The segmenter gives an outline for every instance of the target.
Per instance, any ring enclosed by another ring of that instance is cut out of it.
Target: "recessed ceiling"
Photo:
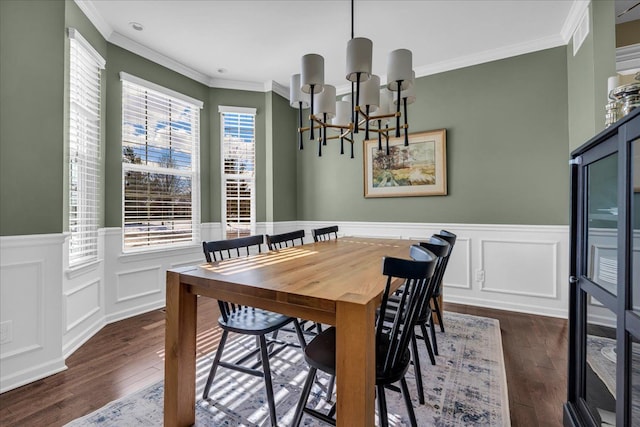
[[[149,57],[155,55],[188,68],[202,81],[209,79],[209,84],[224,80],[263,85],[269,81],[288,88],[290,75],[299,72],[301,55],[317,52],[325,57],[325,81],[343,89],[347,87],[345,78],[346,46],[351,34],[350,2],[345,0],[253,1],[160,0],[92,1],[75,0],[109,41]],[[411,1],[355,0],[355,35],[371,38],[374,46],[373,71],[385,80],[387,53],[398,48],[407,48],[413,51],[414,70],[420,76],[565,44],[587,3],[583,0],[566,1],[524,0]],[[131,22],[138,22],[144,27],[144,31],[133,30]]]

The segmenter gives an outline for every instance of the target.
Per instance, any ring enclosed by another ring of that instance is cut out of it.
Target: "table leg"
[[[375,304],[371,302],[366,303],[344,300],[337,301],[336,312],[336,353],[337,409],[337,427],[368,427],[374,425],[375,411]]]
[[[179,273],[167,272],[166,287],[165,377],[164,390],[164,427],[191,426],[195,421],[195,381],[196,359],[196,326],[197,304],[196,295],[189,293],[186,285],[181,285]]]

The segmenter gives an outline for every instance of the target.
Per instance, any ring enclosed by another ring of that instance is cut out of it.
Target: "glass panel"
[[[615,425],[616,387],[616,314],[609,310],[593,297],[589,297],[587,305],[586,350],[587,363],[585,369],[585,401],[598,425]]]
[[[636,139],[632,144],[632,153],[633,158],[632,167],[633,184],[632,217],[632,226],[633,230],[632,243],[633,247],[632,266],[632,294],[633,310],[640,313],[640,139]]]
[[[640,426],[640,340],[632,336],[632,347],[631,370],[632,368],[631,383],[632,383],[630,400],[631,402],[631,426]]]
[[[615,153],[588,166],[587,199],[587,225],[588,229],[586,238],[587,242],[587,269],[585,273],[587,277],[613,294],[617,295],[617,234],[618,218],[617,195],[617,168],[618,155]]]

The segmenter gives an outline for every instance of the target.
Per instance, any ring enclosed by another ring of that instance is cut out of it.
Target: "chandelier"
[[[310,140],[314,140],[318,130],[318,155],[322,157],[322,146],[327,144],[327,140],[340,139],[340,154],[344,154],[344,140],[351,144],[351,158],[354,158],[353,147],[355,134],[363,130],[365,140],[369,139],[371,133],[378,135],[378,149],[382,151],[382,139],[386,140],[386,154],[389,155],[389,143],[390,133],[394,133],[397,138],[401,137],[401,129],[404,133],[404,145],[408,146],[408,136],[407,105],[415,102],[415,73],[412,69],[412,51],[405,49],[398,49],[389,53],[387,64],[387,84],[381,89],[379,76],[372,73],[372,56],[373,44],[370,39],[354,36],[354,0],[351,0],[351,38],[347,45],[346,78],[351,84],[351,93],[336,101],[336,87],[324,83],[324,58],[320,55],[312,53],[303,56],[301,62],[301,73],[292,75],[290,83],[290,105],[299,110],[298,119],[298,149],[303,150],[303,134],[308,131]],[[303,109],[310,109],[308,126],[303,126]],[[339,134],[327,135],[330,129],[337,130]],[[395,119],[395,127],[389,127],[389,120]],[[405,121],[401,125],[401,117]]]

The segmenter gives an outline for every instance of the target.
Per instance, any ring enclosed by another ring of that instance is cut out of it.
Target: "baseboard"
[[[164,299],[156,302],[146,304],[129,309],[124,310],[110,314],[105,317],[105,325],[109,324],[132,317],[165,307],[166,303]]]
[[[22,370],[10,375],[2,377],[2,381],[0,385],[0,393],[6,392],[49,376],[63,371],[67,369],[63,358],[59,358],[42,364]]]
[[[452,296],[446,297],[446,288],[443,292],[445,303],[451,303],[478,307],[492,309],[502,310],[522,313],[566,319],[568,318],[568,310],[555,309],[547,307],[533,305],[521,304],[509,302],[497,301],[486,299],[470,297]]]
[[[65,359],[71,355],[87,341],[100,331],[106,324],[105,319],[101,317],[84,331],[79,335],[75,337],[70,342],[63,346],[63,358]]]

